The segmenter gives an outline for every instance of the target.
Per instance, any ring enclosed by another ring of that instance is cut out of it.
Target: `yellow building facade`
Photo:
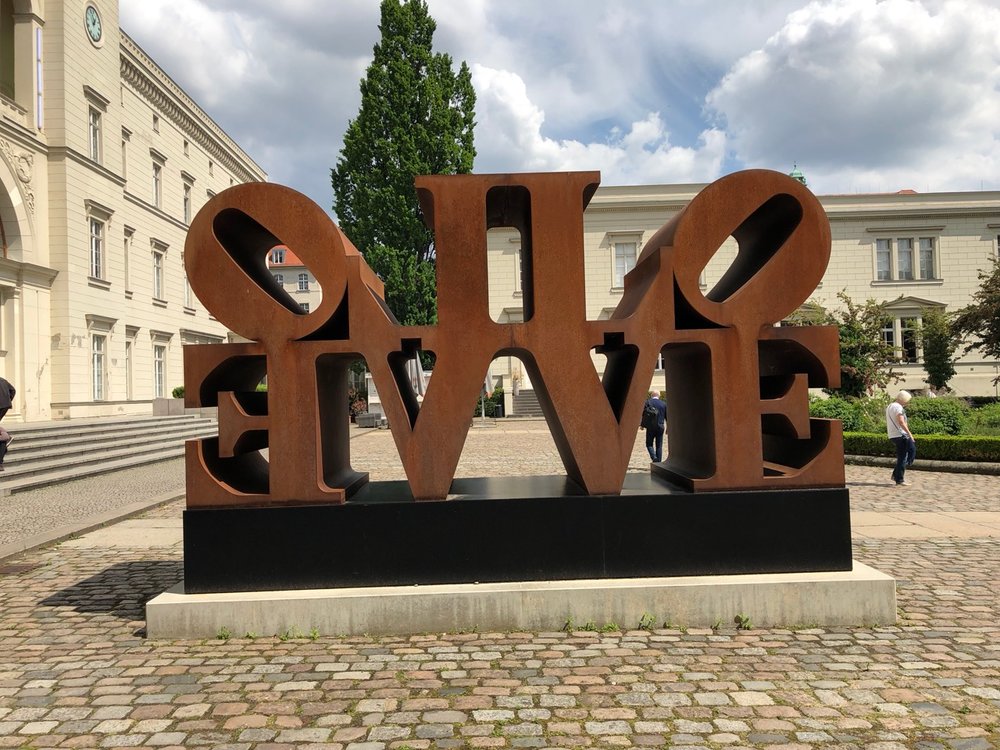
[[[28,421],[150,412],[152,399],[167,396],[183,382],[182,345],[226,340],[227,332],[192,295],[183,268],[184,242],[189,221],[212,195],[236,183],[266,180],[266,173],[119,27],[116,0],[0,0],[0,221],[3,249],[0,259],[0,374],[17,387],[16,403],[5,421]]]

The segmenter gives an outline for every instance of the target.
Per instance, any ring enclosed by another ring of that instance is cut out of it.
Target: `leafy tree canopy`
[[[841,386],[837,389],[824,389],[828,394],[849,397],[861,397],[873,395],[883,390],[891,383],[899,380],[900,376],[893,371],[892,362],[895,356],[894,348],[884,340],[882,330],[891,319],[885,309],[885,303],[868,300],[861,304],[855,302],[842,290],[837,296],[844,305],[843,309],[831,313],[814,301],[809,301],[788,318],[788,322],[797,325],[837,325],[839,333],[841,372]]]
[[[432,40],[436,26],[424,0],[383,0],[381,4],[380,41],[374,46],[374,58],[361,83],[361,108],[349,125],[337,166],[332,170],[333,204],[340,226],[386,284],[386,301],[403,324],[429,324],[436,319],[433,236],[424,224],[414,188],[415,175],[470,173],[474,159],[474,117],[475,95],[469,70],[464,61],[455,74],[450,55],[432,52]]]
[[[1000,258],[993,258],[992,268],[979,271],[980,287],[973,295],[973,303],[960,310],[953,322],[955,333],[971,338],[965,348],[966,352],[977,351],[989,358],[1000,359]],[[992,382],[1000,384],[1000,375]]]
[[[893,371],[892,365],[895,355],[894,349],[883,339],[882,330],[891,319],[886,311],[885,304],[870,299],[861,304],[855,302],[842,290],[837,296],[845,306],[831,317],[839,329],[841,353],[841,386],[837,391],[840,395],[860,397],[869,396],[884,389],[891,383],[899,380],[900,376]]]

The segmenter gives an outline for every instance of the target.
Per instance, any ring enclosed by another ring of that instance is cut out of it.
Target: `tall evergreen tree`
[[[432,51],[432,39],[436,26],[424,0],[381,0],[380,41],[374,46],[374,58],[361,82],[361,106],[357,117],[349,125],[337,166],[332,170],[333,206],[340,226],[386,284],[386,302],[402,324],[428,324],[436,320],[436,298],[433,236],[424,224],[413,183],[415,175],[469,173],[476,155],[473,142],[475,95],[468,66],[463,62],[456,74],[449,55]]]
[[[926,381],[934,390],[947,390],[949,380],[957,374],[954,365],[956,351],[960,342],[960,336],[955,333],[948,315],[939,309],[932,308],[924,311],[920,333],[923,351],[924,367],[928,374]]]

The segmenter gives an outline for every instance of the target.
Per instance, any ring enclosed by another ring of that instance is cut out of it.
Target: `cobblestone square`
[[[803,622],[787,629],[753,629],[738,630],[732,621],[713,629],[692,629],[662,613],[651,623],[592,623],[593,631],[416,633],[403,637],[344,637],[329,633],[231,634],[205,641],[148,641],[144,636],[144,602],[182,578],[180,548],[157,534],[137,535],[135,545],[63,542],[0,561],[0,747],[25,748],[337,748],[341,750],[444,748],[872,748],[876,750],[984,750],[1000,746],[1000,478],[980,475],[913,472],[905,492],[889,484],[888,469],[850,466],[847,471],[855,520],[855,558],[897,578],[899,618],[895,625],[830,629]],[[473,428],[459,467],[459,476],[561,474],[558,456],[542,422],[511,422],[498,427]],[[353,464],[376,480],[403,478],[388,431],[353,431]],[[178,519],[184,504],[175,501],[144,514],[145,519]],[[637,439],[631,470],[646,470],[645,450]]]

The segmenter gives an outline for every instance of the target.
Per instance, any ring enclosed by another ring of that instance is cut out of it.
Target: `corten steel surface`
[[[664,354],[670,456],[652,470],[692,491],[844,486],[841,423],[808,418],[806,387],[840,385],[837,329],[773,327],[810,296],[826,269],[830,251],[829,225],[819,202],[803,185],[777,172],[754,170],[732,174],[710,185],[647,242],[625,282],[624,296],[610,320],[586,321],[582,213],[600,181],[597,172],[417,177],[416,185],[424,215],[436,235],[438,325],[400,327],[383,302],[383,286],[350,242],[314,202],[287,187],[259,183],[231,187],[208,202],[191,225],[184,255],[193,290],[219,321],[255,343],[185,346],[186,405],[219,407],[219,438],[187,443],[188,507],[211,507],[344,502],[368,480],[350,468],[346,387],[349,363],[363,356],[372,374],[414,497],[419,500],[447,497],[489,364],[494,357],[512,355],[524,361],[569,477],[587,495],[619,494],[658,354]],[[501,226],[517,227],[522,238],[524,323],[500,324],[490,318],[487,270],[487,229]],[[268,251],[285,244],[311,269],[323,291],[322,304],[307,314],[275,283],[265,263]],[[705,295],[698,283],[701,271],[730,234],[739,242],[738,255],[717,286]],[[418,350],[436,354],[435,368],[421,404],[409,384],[404,365]],[[592,349],[608,357],[602,382],[591,361]],[[253,391],[266,372],[268,393]],[[269,446],[269,464],[258,451]]]

